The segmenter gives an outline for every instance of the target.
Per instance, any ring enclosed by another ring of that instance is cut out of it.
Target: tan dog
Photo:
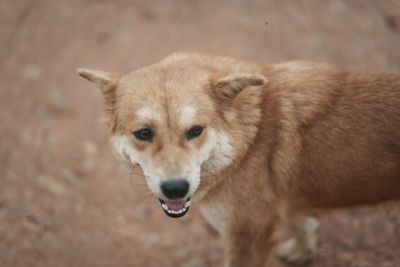
[[[199,203],[206,218],[226,238],[227,267],[263,267],[272,249],[276,245],[278,256],[290,262],[302,263],[309,259],[316,250],[317,220],[306,216],[313,210],[375,203],[400,198],[400,76],[385,74],[352,74],[323,65],[299,62],[291,62],[271,67],[224,57],[179,53],[168,57],[161,62],[120,77],[105,72],[79,69],[79,75],[99,85],[104,95],[107,122],[115,148],[128,163],[140,165],[150,189],[159,199],[166,214],[172,217],[181,217],[188,211],[191,200]]]

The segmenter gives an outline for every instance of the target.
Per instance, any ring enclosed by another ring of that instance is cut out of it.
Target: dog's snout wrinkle
[[[161,185],[161,189],[163,193],[167,198],[172,199],[180,199],[184,197],[185,197],[189,190],[189,186],[190,186],[188,181],[184,179],[178,179],[174,180],[164,181]]]

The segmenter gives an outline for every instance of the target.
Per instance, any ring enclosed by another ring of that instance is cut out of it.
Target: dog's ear
[[[267,78],[264,76],[259,74],[245,73],[234,73],[225,76],[217,80],[214,86],[217,96],[225,100],[233,99],[237,95],[244,89],[248,87],[255,86],[261,86],[267,83]]]
[[[118,78],[113,74],[107,72],[96,70],[92,70],[83,68],[79,68],[78,70],[77,68],[77,73],[82,77],[94,83],[101,89],[103,93],[106,93],[116,87],[118,80]]]
[[[107,123],[109,127],[110,131],[114,132],[116,130],[117,122],[117,117],[115,108],[116,98],[115,92],[117,87],[118,81],[118,77],[115,75],[107,72],[95,70],[91,70],[82,68],[77,69],[77,73],[84,78],[96,84],[101,90],[103,94],[104,98],[104,102],[105,112]]]

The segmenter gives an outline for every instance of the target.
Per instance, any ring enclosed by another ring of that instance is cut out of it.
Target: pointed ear
[[[223,77],[218,80],[215,85],[216,92],[218,96],[225,100],[232,99],[237,95],[244,89],[251,86],[261,86],[267,83],[267,78],[261,74],[243,73],[234,73]]]
[[[92,70],[81,68],[77,69],[77,73],[84,78],[96,84],[101,89],[104,98],[105,118],[110,131],[113,132],[116,130],[117,124],[117,116],[115,108],[116,99],[115,92],[117,87],[118,81],[118,77],[110,73],[96,70]]]
[[[78,70],[77,68],[77,73],[82,77],[98,85],[103,92],[104,94],[110,88],[115,87],[118,81],[118,79],[116,75],[107,72],[96,70],[92,70],[83,68],[79,68]]]

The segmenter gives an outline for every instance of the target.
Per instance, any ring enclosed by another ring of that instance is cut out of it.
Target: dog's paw
[[[290,239],[280,243],[277,247],[277,256],[282,260],[288,263],[293,264],[302,265],[306,264],[311,261],[313,256],[314,256],[315,252],[309,249],[301,248],[297,240],[295,239]]]
[[[303,224],[299,225],[298,232],[299,230],[299,239],[292,238],[284,241],[278,244],[276,251],[277,256],[282,260],[289,263],[294,264],[303,265],[309,263],[317,252],[317,236],[319,228],[319,224],[317,220],[313,218],[308,218]]]

